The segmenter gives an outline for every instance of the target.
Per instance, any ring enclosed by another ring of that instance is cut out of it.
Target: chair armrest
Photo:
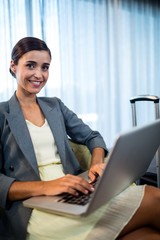
[[[85,171],[89,169],[91,161],[91,154],[89,150],[85,145],[78,143],[75,142],[70,139],[69,140],[70,144],[72,149],[76,156],[80,164],[81,168]]]

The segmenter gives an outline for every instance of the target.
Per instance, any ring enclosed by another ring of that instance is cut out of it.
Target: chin
[[[34,94],[38,94],[42,89],[43,88],[39,89],[33,89],[29,91],[30,93]]]

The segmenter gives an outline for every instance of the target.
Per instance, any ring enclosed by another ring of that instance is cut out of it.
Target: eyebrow
[[[29,63],[36,64],[38,63],[32,60],[27,60],[26,63]],[[43,65],[48,65],[49,67],[50,63],[43,63]]]

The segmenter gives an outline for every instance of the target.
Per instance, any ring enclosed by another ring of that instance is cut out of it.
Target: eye
[[[34,69],[35,65],[34,63],[29,63],[25,66],[27,66],[27,68],[32,69]]]
[[[42,68],[43,71],[48,71],[49,67],[49,65],[43,65]]]

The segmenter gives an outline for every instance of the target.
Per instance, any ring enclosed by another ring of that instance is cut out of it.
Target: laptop
[[[149,124],[139,127],[135,127],[128,131],[119,135],[116,140],[114,146],[110,152],[106,166],[102,176],[98,178],[95,188],[94,192],[90,194],[89,202],[83,205],[61,201],[62,195],[54,196],[42,196],[32,197],[22,202],[25,207],[39,209],[43,211],[61,215],[65,215],[75,217],[86,216],[90,214],[109,201],[124,190],[131,184],[142,176],[146,171],[157,150],[160,145],[160,120],[156,120]],[[81,175],[85,177],[86,172]]]

